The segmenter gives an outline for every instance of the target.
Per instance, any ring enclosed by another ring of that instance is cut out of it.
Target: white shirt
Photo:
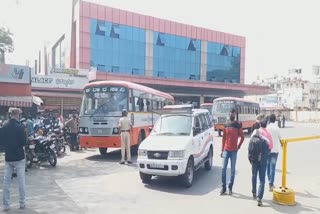
[[[131,126],[131,120],[127,117],[122,117],[119,121],[119,126],[120,130],[130,130]]]
[[[281,146],[280,140],[281,140],[280,130],[277,124],[275,123],[269,123],[267,127],[268,132],[271,134],[273,145],[273,149],[272,147],[271,153],[279,153]]]

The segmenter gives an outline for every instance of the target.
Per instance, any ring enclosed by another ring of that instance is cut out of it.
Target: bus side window
[[[129,97],[129,102],[128,100],[129,104],[129,109],[128,110],[132,112],[134,111],[134,104],[133,106],[134,101],[133,103],[134,98],[133,97]]]
[[[151,109],[151,101],[150,100],[146,100],[146,105],[147,109],[146,109],[148,112],[151,111],[152,107]]]
[[[141,111],[141,99],[137,97],[134,97],[135,109],[136,113],[137,112]]]
[[[159,106],[159,102],[155,101],[152,101],[153,109],[154,110],[159,110],[160,109]]]

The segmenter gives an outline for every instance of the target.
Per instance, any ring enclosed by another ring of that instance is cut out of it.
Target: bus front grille
[[[111,135],[112,133],[112,129],[110,128],[91,128],[90,131],[92,136],[102,136]]]

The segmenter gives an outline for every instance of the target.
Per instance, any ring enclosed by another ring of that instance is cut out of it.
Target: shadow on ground
[[[154,177],[148,185],[145,185],[146,188],[153,190],[158,191],[175,194],[190,195],[204,195],[209,193],[221,186],[221,167],[214,166],[210,172],[202,168],[195,172],[193,186],[189,188],[186,188],[182,186],[178,177]]]

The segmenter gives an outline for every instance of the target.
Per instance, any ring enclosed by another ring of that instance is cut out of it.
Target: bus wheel
[[[140,132],[138,138],[137,145],[135,145],[133,149],[133,153],[134,155],[138,155],[138,150],[141,143],[144,139],[144,136],[142,132]]]
[[[107,153],[108,148],[99,148],[99,151],[101,155],[106,155]]]
[[[222,131],[220,130],[218,130],[218,135],[221,136],[222,136]]]

